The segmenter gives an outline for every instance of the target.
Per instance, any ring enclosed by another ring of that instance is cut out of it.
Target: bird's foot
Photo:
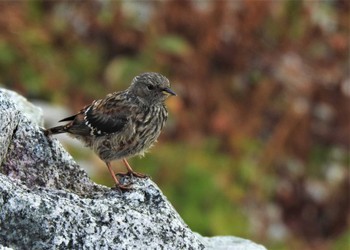
[[[133,171],[127,171],[129,172],[121,173],[117,173],[116,176],[119,177],[126,177],[124,176],[133,177],[145,178],[149,177],[148,175]]]
[[[128,175],[135,176],[141,178],[148,178],[149,176],[145,174],[133,171],[129,172],[131,171],[127,172],[130,174]]]
[[[115,186],[121,190],[130,190],[131,188],[131,184],[130,183],[126,184],[120,184]]]
[[[126,191],[131,189],[131,183],[125,184],[119,184],[121,183],[117,184],[113,187],[112,188],[112,189],[116,189],[120,191]]]
[[[123,158],[123,160],[124,164],[127,169],[127,173],[123,174],[121,174],[121,176],[126,175],[133,177],[146,178],[150,176],[134,171],[135,170],[133,170],[125,158]]]

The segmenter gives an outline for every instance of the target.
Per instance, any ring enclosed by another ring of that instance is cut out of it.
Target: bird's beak
[[[164,93],[165,91],[166,94],[170,94],[171,95],[176,96],[176,93],[174,91],[169,88],[165,88],[161,91]]]

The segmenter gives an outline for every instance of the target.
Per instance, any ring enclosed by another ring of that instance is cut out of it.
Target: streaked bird
[[[63,119],[58,122],[69,122],[64,125],[51,128],[44,130],[45,135],[49,135],[63,133],[67,133],[84,142],[86,146],[90,147],[106,164],[111,175],[117,186],[122,189],[127,189],[130,185],[122,185],[116,176],[121,175],[131,175],[143,178],[145,175],[134,171],[126,160],[136,155],[143,155],[156,141],[168,117],[168,113],[164,101],[171,95],[177,95],[171,90],[169,80],[164,76],[158,73],[148,72],[137,76],[132,80],[131,84],[126,90],[109,94],[105,98],[93,101],[91,104],[86,106],[74,115]],[[127,172],[123,174],[115,174],[111,166],[111,161],[120,159],[124,162]]]

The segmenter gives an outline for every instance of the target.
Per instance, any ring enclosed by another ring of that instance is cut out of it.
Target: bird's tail
[[[47,129],[43,129],[44,134],[47,136],[54,134],[65,133],[67,132],[67,126],[59,126],[55,127]]]

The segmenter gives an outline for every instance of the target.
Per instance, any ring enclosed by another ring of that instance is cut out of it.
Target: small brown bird
[[[86,106],[76,114],[61,120],[58,122],[70,122],[64,125],[51,128],[44,130],[45,135],[67,133],[84,142],[86,146],[92,148],[95,152],[106,164],[117,186],[122,189],[126,189],[130,187],[120,183],[111,167],[111,161],[122,159],[127,169],[127,173],[118,175],[132,175],[143,178],[145,175],[134,171],[127,162],[126,158],[138,155],[143,155],[148,148],[156,141],[167,119],[168,113],[166,108],[164,102],[170,95],[177,95],[170,88],[170,84],[168,79],[159,73],[147,72],[135,77],[132,81],[130,86],[126,90],[109,94],[103,99],[93,101],[92,104]]]

